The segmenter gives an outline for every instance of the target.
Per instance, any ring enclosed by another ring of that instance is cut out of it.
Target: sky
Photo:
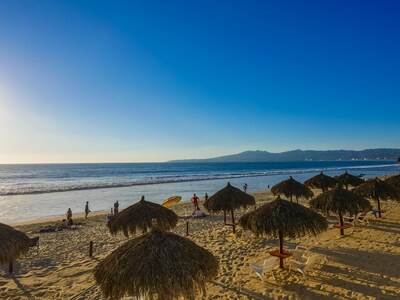
[[[261,150],[276,152],[298,149],[309,150],[387,148],[400,148],[400,37],[400,1],[117,1],[0,0],[0,163],[107,162],[152,162],[191,158],[205,158],[237,153],[248,150]]]

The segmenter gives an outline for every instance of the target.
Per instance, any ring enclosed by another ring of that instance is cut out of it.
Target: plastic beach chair
[[[291,251],[293,254],[291,258],[292,259],[293,259],[300,262],[304,262],[308,259],[307,254],[310,249],[310,247],[305,246],[298,244],[295,249],[291,250]]]
[[[280,260],[276,257],[272,257],[265,259],[263,265],[253,264],[254,263],[249,263],[249,265],[255,272],[260,278],[264,283],[266,273],[267,274],[271,274],[274,279],[276,282],[276,279],[272,271],[276,268],[278,267],[278,260]]]
[[[367,212],[363,212],[359,213],[354,217],[343,216],[343,218],[346,222],[350,222],[352,225],[356,225],[356,223],[366,224],[370,224],[369,223],[368,219],[370,218],[369,214],[372,213],[369,211]]]
[[[312,267],[316,262],[318,257],[316,255],[309,257],[305,262],[301,262],[294,259],[290,260],[289,263],[289,270],[290,272],[293,268],[296,271],[300,272],[303,276],[306,276],[307,274],[308,269]]]

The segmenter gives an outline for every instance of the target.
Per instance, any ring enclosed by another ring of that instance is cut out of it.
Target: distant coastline
[[[255,150],[257,151],[247,151],[236,154],[204,159],[195,159],[173,160],[166,162],[168,163],[187,162],[191,163],[200,162],[205,162],[209,163],[216,162],[284,162],[307,161],[397,161],[400,156],[400,149],[392,148],[376,148],[378,149],[352,150],[295,150],[276,153],[265,151]]]

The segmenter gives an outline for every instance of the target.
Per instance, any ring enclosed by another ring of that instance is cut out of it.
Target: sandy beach
[[[264,284],[250,267],[249,263],[262,263],[265,258],[269,256],[268,251],[277,248],[279,241],[253,237],[244,233],[239,226],[236,234],[232,234],[232,227],[223,226],[223,215],[212,215],[199,219],[189,219],[189,238],[215,255],[220,263],[219,276],[207,285],[207,292],[205,296],[198,295],[198,299],[396,299],[400,298],[400,208],[395,201],[384,201],[383,205],[386,212],[380,220],[372,220],[366,225],[359,225],[347,231],[345,237],[340,237],[337,229],[332,228],[317,237],[306,237],[294,240],[285,240],[285,248],[293,249],[298,244],[311,247],[309,255],[316,256],[317,261],[309,270],[306,278],[297,272],[287,269],[274,271],[275,279],[268,276]],[[79,225],[77,230],[65,230],[58,232],[38,233],[41,227],[54,223],[54,218],[19,224],[15,227],[32,237],[40,236],[39,253],[35,247],[26,255],[16,260],[14,274],[8,274],[6,265],[0,272],[0,299],[103,299],[100,289],[96,286],[92,271],[99,261],[127,240],[123,235],[111,236],[106,226],[106,212],[97,212],[86,220],[79,216],[75,216],[75,220]],[[261,191],[254,194],[258,206],[275,198],[268,191]],[[180,216],[191,213],[192,203],[182,203],[171,207]],[[186,235],[186,219],[181,219],[173,232],[182,235]],[[94,241],[94,257],[88,257],[89,241]],[[242,215],[245,211],[238,211],[236,217]]]

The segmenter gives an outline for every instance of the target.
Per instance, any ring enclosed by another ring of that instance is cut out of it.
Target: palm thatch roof
[[[248,194],[233,186],[228,182],[227,186],[220,190],[210,197],[205,201],[204,205],[208,211],[213,212],[229,211],[241,208],[245,208],[249,206],[255,205],[255,200],[253,196]]]
[[[345,173],[335,178],[338,182],[346,187],[347,190],[349,185],[355,187],[360,185],[364,183],[365,181],[359,177],[349,174],[347,171]]]
[[[293,238],[301,237],[307,234],[315,235],[327,229],[328,228],[328,224],[325,218],[319,214],[299,204],[282,199],[278,196],[275,200],[261,206],[255,210],[244,215],[239,220],[240,225],[247,229],[251,230],[255,235],[264,235],[276,238],[280,237],[278,236],[281,231],[284,237]]]
[[[205,201],[204,205],[208,211],[213,212],[224,212],[224,224],[232,227],[234,234],[235,232],[235,227],[236,225],[234,217],[234,209],[245,208],[249,206],[255,205],[255,200],[253,196],[244,192],[237,188],[232,186],[228,181],[227,186],[220,190],[210,197]],[[230,210],[231,212],[231,224],[227,223],[226,212]]]
[[[395,188],[391,185],[386,182],[376,178],[375,179],[367,181],[353,190],[355,193],[364,197],[376,200],[377,201],[379,218],[381,217],[381,213],[380,200],[386,200],[391,199],[396,200],[400,200],[400,191]]]
[[[386,199],[400,200],[400,192],[390,184],[377,178],[367,181],[353,190],[356,193],[367,198],[373,199],[388,200]]]
[[[400,175],[394,175],[396,176],[392,176],[386,179],[385,182],[391,185],[397,189],[400,190]]]
[[[309,179],[304,182],[304,185],[311,188],[317,188],[322,190],[323,192],[327,190],[336,186],[337,184],[337,180],[332,177],[326,175],[321,172],[321,173]]]
[[[346,190],[341,187],[337,187],[319,195],[310,201],[311,208],[317,210],[322,211],[327,213],[329,212],[338,213],[339,217],[339,224],[340,234],[344,236],[344,230],[345,228],[343,218],[343,213],[348,213],[356,215],[358,212],[372,209],[370,202],[364,198],[350,191]]]
[[[275,195],[279,195],[283,194],[284,196],[288,198],[292,201],[292,196],[295,196],[296,198],[303,197],[307,199],[313,197],[313,192],[307,187],[301,183],[295,180],[294,180],[291,175],[290,178],[281,182],[277,184],[271,188],[271,192]]]
[[[328,229],[328,224],[325,218],[317,213],[301,205],[282,199],[278,196],[275,200],[260,207],[255,210],[244,215],[239,219],[239,223],[243,228],[252,231],[256,236],[263,235],[270,236],[275,238],[279,238],[279,254],[284,256],[283,245],[283,237],[293,238],[300,237],[308,234],[315,235]],[[283,268],[283,258],[281,255],[280,260],[280,267]]]
[[[186,238],[172,233],[155,229],[150,232],[129,241],[115,250],[97,265],[94,271],[95,280],[100,286],[104,296],[114,299],[121,299],[125,294],[136,297],[158,297],[155,299],[175,299],[179,297],[190,299],[199,291],[205,292],[205,283],[218,275],[218,263],[215,257],[208,251]]]
[[[335,213],[342,214],[346,213],[355,214],[361,211],[372,208],[370,202],[364,198],[350,191],[344,189],[340,187],[336,187],[319,195],[310,201],[310,208],[324,212],[331,212]]]
[[[16,258],[22,254],[26,253],[29,249],[30,242],[30,238],[24,233],[20,231],[14,229],[6,224],[0,223],[0,265],[4,263],[10,262],[13,258]]]
[[[107,225],[110,231],[114,235],[121,231],[128,237],[130,233],[135,234],[137,230],[141,230],[144,233],[153,227],[152,222],[153,219],[157,220],[157,227],[164,230],[170,230],[175,227],[178,221],[178,217],[173,211],[158,204],[144,200],[144,196],[143,195],[140,201],[128,207],[117,214],[116,214],[109,220]]]

